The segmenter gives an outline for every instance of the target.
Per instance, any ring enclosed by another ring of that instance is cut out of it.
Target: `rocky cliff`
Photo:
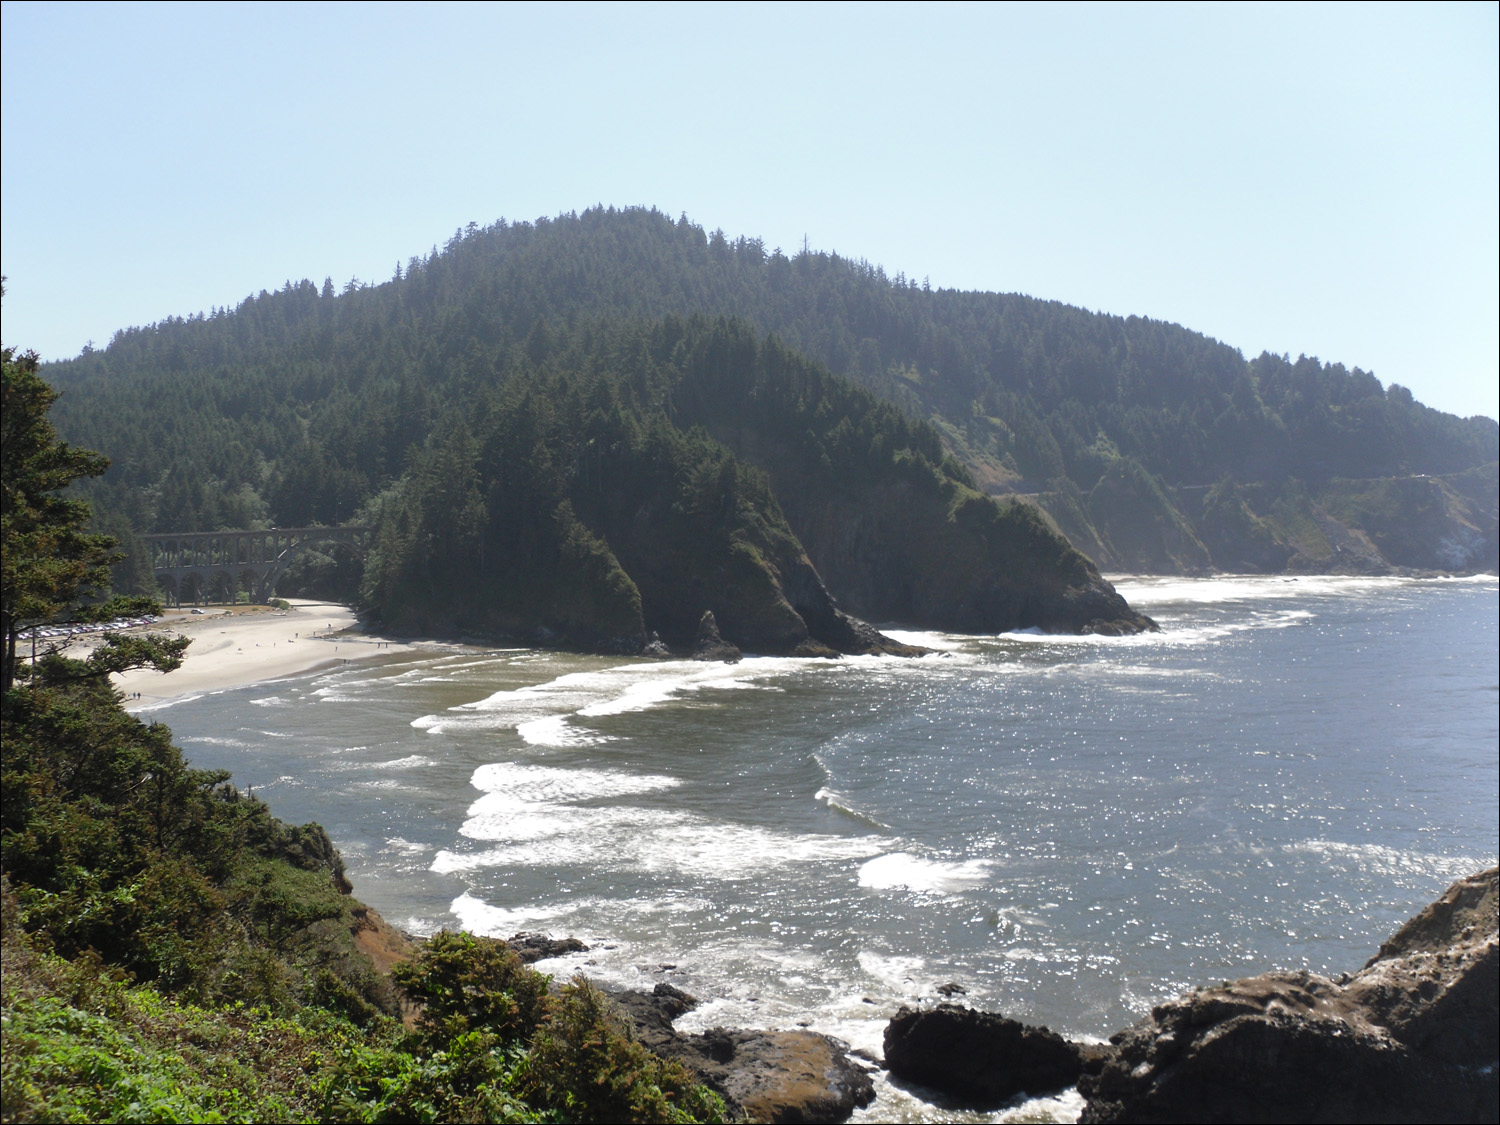
[[[1111,1038],[1119,1053],[1099,1075],[1079,1082],[1089,1104],[1082,1120],[1093,1122],[1244,1121],[1294,1120],[1307,1122],[1492,1121],[1500,1114],[1498,1059],[1500,1048],[1500,960],[1497,956],[1497,869],[1490,869],[1456,883],[1438,900],[1400,929],[1359,972],[1333,979],[1306,972],[1275,972],[1201,989],[1154,1009],[1146,1019]]]
[[[996,1015],[945,1005],[923,1012],[905,1010],[892,1021],[886,1037],[887,1063],[894,1073],[984,1106],[1020,1091],[1038,1095],[1075,1082],[1087,1101],[1082,1122],[1319,1122],[1494,1121],[1500,1114],[1500,872],[1492,868],[1460,881],[1391,937],[1361,970],[1334,979],[1307,972],[1273,972],[1197,990],[1157,1007],[1142,1021],[1111,1037],[1109,1048],[1066,1043],[1045,1029],[1028,1028]]]

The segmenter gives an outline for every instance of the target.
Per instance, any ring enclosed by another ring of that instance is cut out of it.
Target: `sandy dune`
[[[192,637],[182,668],[167,674],[139,669],[112,677],[116,687],[127,695],[126,708],[132,710],[150,709],[172,699],[300,674],[345,662],[412,649],[411,645],[357,632],[355,616],[347,606],[315,601],[293,600],[290,611],[272,611],[257,607],[237,607],[234,611],[208,610],[203,617],[175,611],[156,624],[152,630]]]

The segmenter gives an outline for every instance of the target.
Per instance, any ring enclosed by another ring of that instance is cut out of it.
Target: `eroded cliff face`
[[[895,461],[887,473],[855,490],[775,434],[725,426],[715,434],[744,458],[768,471],[788,521],[840,608],[858,618],[969,633],[992,633],[1031,628],[1052,632],[1132,633],[1156,628],[1150,619],[1134,611],[1095,568],[1030,504],[993,500],[917,459]]]

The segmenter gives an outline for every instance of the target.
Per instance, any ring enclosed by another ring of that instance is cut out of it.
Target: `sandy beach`
[[[354,614],[347,606],[311,600],[291,600],[291,610],[280,611],[257,606],[209,608],[201,616],[185,611],[169,612],[150,629],[193,639],[180,669],[166,674],[145,668],[111,677],[116,687],[126,695],[125,707],[132,711],[151,710],[177,698],[301,674],[355,660],[410,650],[415,646],[360,632]]]

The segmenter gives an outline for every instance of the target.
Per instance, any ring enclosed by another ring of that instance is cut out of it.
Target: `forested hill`
[[[1494,566],[1497,430],[1494,420],[1440,414],[1361,370],[1264,354],[1248,362],[1232,348],[1178,326],[1136,317],[1120,318],[1017,295],[932,290],[859,261],[828,254],[785,255],[643,209],[599,209],[543,221],[468,228],[378,285],[296,283],[208,315],[122,331],[105,349],[47,368],[47,377],[70,391],[57,415],[73,440],[111,451],[135,528],[243,525],[258,517],[285,523],[340,519],[401,472],[407,447],[424,439],[434,417],[469,394],[511,350],[545,355],[550,338],[591,320],[636,321],[698,312],[739,317],[929,422],[983,490],[1031,495],[1101,565],[1155,570]]]

